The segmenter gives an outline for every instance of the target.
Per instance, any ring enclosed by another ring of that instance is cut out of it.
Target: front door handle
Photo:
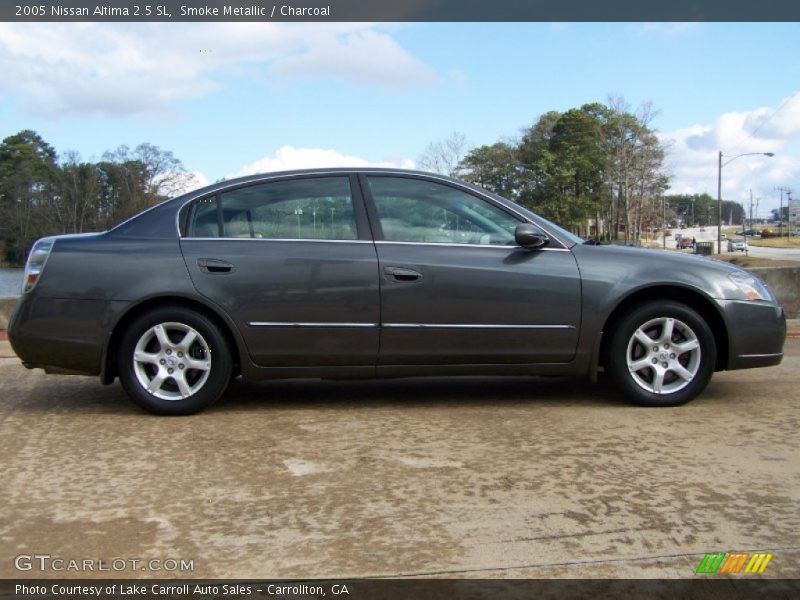
[[[234,269],[234,265],[223,260],[215,259],[202,258],[197,260],[198,267],[203,271],[210,274],[225,273],[231,273]]]
[[[398,282],[416,282],[422,279],[422,274],[415,270],[403,267],[387,267],[384,268],[384,272],[387,277]]]

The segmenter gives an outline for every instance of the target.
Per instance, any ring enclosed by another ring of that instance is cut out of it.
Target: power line
[[[744,127],[740,130],[755,141],[755,134],[765,125],[770,121],[793,100],[798,96],[794,95],[784,99],[774,111],[755,128],[752,132],[748,132]],[[727,154],[732,154],[739,150],[742,146],[741,141],[733,150],[729,150]],[[740,140],[744,141],[740,135]]]

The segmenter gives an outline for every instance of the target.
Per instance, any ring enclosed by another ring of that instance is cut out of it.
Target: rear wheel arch
[[[145,300],[129,308],[115,323],[110,336],[104,348],[102,363],[101,380],[104,384],[111,384],[119,374],[116,359],[121,341],[128,327],[143,315],[155,309],[170,307],[179,307],[196,311],[214,322],[220,329],[224,336],[232,358],[234,367],[233,376],[237,376],[241,371],[241,360],[244,350],[236,333],[233,325],[216,310],[197,300],[179,296],[160,296]]]
[[[630,311],[636,307],[647,303],[667,300],[681,303],[696,311],[707,323],[713,334],[717,351],[715,371],[726,370],[728,363],[729,338],[725,322],[721,314],[710,299],[698,291],[678,286],[653,286],[638,290],[622,299],[615,307],[606,319],[602,329],[602,339],[598,359],[598,366],[605,366],[608,362],[608,354],[614,328]]]

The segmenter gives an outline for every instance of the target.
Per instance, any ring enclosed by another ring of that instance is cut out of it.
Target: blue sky
[[[343,163],[412,166],[429,143],[461,131],[472,146],[514,136],[548,110],[562,110],[621,94],[633,108],[650,100],[659,112],[652,123],[671,147],[668,162],[675,192],[716,192],[716,153],[775,152],[776,158],[743,157],[725,168],[724,196],[743,201],[752,187],[763,208],[778,204],[778,185],[800,189],[800,84],[797,67],[800,27],[796,24],[478,24],[52,24],[2,23],[0,31],[0,137],[27,127],[36,130],[60,152],[75,150],[90,160],[121,144],[132,146],[145,141],[174,152],[201,182],[255,170]]]

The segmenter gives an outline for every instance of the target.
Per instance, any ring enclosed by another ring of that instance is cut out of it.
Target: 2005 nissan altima
[[[591,245],[524,208],[469,184],[432,174],[386,169],[328,169],[259,175],[220,183],[159,204],[107,232],[40,239],[33,247],[26,268],[23,293],[9,326],[9,340],[26,367],[97,376],[108,385],[118,377],[128,394],[144,409],[161,415],[198,412],[219,398],[232,378],[347,378],[434,375],[575,375],[593,379],[604,370],[632,402],[650,406],[674,406],[691,400],[705,388],[714,371],[775,365],[781,361],[786,329],[784,314],[771,291],[755,275],[724,262],[657,250]]]

